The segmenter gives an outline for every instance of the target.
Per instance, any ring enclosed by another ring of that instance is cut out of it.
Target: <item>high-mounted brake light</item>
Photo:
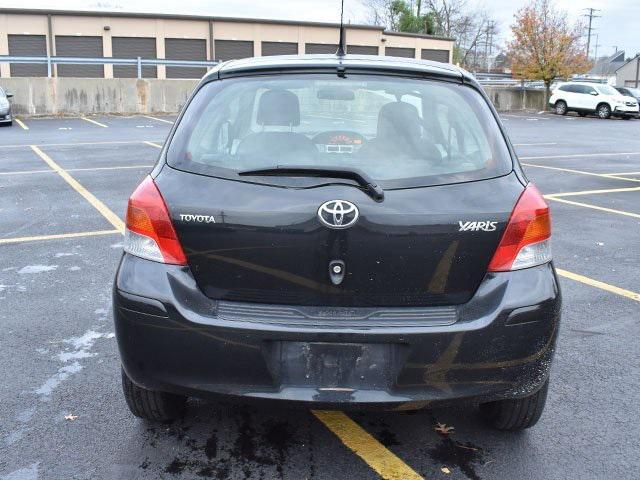
[[[124,250],[133,255],[155,261],[170,264],[187,265],[186,258],[171,221],[168,210],[164,201],[152,178],[147,176],[134,192],[129,199],[126,217],[126,226]]]
[[[522,269],[546,263],[551,260],[551,254],[549,242],[551,231],[549,208],[543,197],[535,186],[531,182],[525,189],[515,206],[497,249],[488,267],[488,271],[506,271]]]

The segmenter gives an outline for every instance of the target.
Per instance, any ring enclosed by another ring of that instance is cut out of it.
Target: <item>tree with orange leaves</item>
[[[566,12],[555,10],[549,0],[532,0],[529,4],[517,12],[515,16],[515,22],[511,27],[514,39],[508,44],[509,55],[512,71],[516,78],[545,81],[545,107],[548,102],[551,82],[557,77],[567,77],[573,74],[586,72],[590,67],[590,63],[585,53],[585,48],[581,39],[582,27],[581,23],[569,24]]]

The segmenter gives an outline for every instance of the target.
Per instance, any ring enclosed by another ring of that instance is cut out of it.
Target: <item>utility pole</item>
[[[594,59],[597,63],[598,57],[598,47],[602,46],[598,43],[598,34],[596,34],[595,44],[594,46],[595,48]]]
[[[636,58],[636,67],[635,84],[635,88],[639,88],[640,74],[640,54],[637,54],[635,58]]]
[[[585,10],[589,12],[589,13],[582,16],[589,17],[588,30],[587,51],[586,50],[587,58],[589,58],[590,52],[590,48],[592,29],[592,23],[594,18],[598,18],[601,16],[595,15],[595,12],[598,12],[602,10],[591,8],[587,8],[583,10]]]

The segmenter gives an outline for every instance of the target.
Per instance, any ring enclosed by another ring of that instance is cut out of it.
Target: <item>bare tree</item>
[[[496,37],[498,32],[496,24],[490,17],[489,13],[485,10],[472,5],[468,0],[418,0],[415,4],[411,1],[411,7],[416,6],[416,15],[432,15],[435,33],[443,36],[455,38],[453,61],[467,68],[474,70],[487,63],[487,55],[494,50],[493,41]],[[394,8],[395,0],[362,0],[364,5],[368,8],[369,17],[367,21],[373,24],[381,25],[394,30],[399,28],[399,17],[397,8]]]
[[[467,68],[474,70],[487,61],[485,52],[493,50],[493,40],[498,34],[497,23],[493,21],[486,10],[472,5],[466,0],[426,0],[426,7],[434,13],[437,33],[444,36],[455,38],[454,60]],[[483,58],[482,63],[479,58]]]
[[[363,0],[363,4],[368,8],[368,15],[367,22],[374,25],[384,26],[389,29],[395,29],[397,24],[397,15],[393,8],[394,0]]]

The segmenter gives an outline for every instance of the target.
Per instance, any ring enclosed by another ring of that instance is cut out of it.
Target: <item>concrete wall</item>
[[[529,89],[523,90],[518,88],[495,86],[488,86],[483,88],[498,111],[506,111],[529,110],[541,111],[546,109],[544,98],[544,89]]]
[[[197,83],[197,80],[163,79],[98,79],[76,78],[0,78],[0,86],[15,95],[12,100],[14,113],[20,115],[72,115],[102,113],[117,114],[178,112]],[[544,110],[544,90],[523,90],[505,87],[484,87],[498,111],[527,110]]]
[[[98,79],[76,78],[1,78],[0,84],[5,90],[13,93],[13,113],[19,115],[69,115],[103,113],[117,114],[175,112],[179,111],[186,101],[198,80],[167,79],[163,80],[153,79]]]

